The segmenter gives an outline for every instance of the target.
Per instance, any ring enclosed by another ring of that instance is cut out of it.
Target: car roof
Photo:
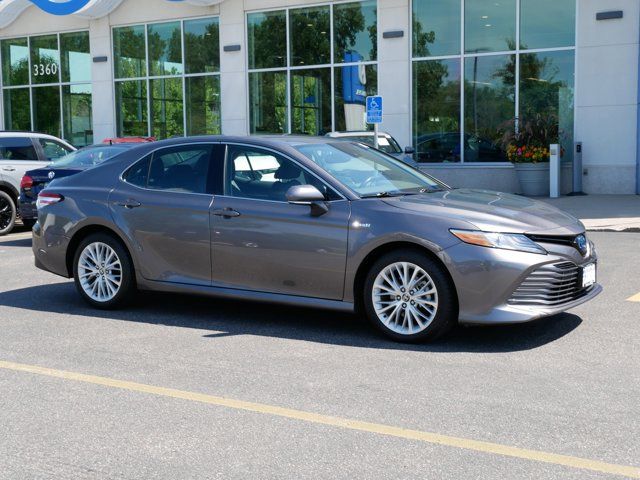
[[[373,131],[364,130],[362,131],[342,131],[330,132],[325,135],[328,137],[335,138],[350,137],[375,136]],[[378,135],[381,136],[391,137],[391,134],[379,130]]]
[[[21,131],[12,131],[2,130],[0,133],[0,137],[31,137],[52,139],[65,142],[65,141],[57,137],[47,134],[39,133],[35,132]]]
[[[293,147],[308,144],[323,144],[340,142],[340,140],[329,137],[298,135],[261,135],[239,136],[212,135],[214,136],[199,136],[172,138],[155,142],[137,144],[138,148],[145,148],[150,151],[167,146],[180,145],[187,143],[209,142],[241,143],[250,145],[268,147]]]

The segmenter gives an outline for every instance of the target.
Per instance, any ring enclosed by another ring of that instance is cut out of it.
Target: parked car
[[[70,153],[47,165],[43,168],[27,171],[22,178],[20,185],[19,208],[21,218],[26,227],[32,228],[37,220],[37,210],[36,205],[38,193],[48,185],[51,181],[76,174],[100,164],[106,160],[133,147],[141,142],[126,142],[124,143],[115,143],[111,145],[93,145]]]
[[[399,144],[390,134],[383,132],[378,132],[378,149],[396,158],[413,167],[417,167],[418,163],[413,158],[414,151],[413,147],[406,147],[403,151]],[[346,131],[344,132],[331,132],[325,135],[332,138],[361,142],[374,147],[375,136],[373,131]]]
[[[178,138],[141,146],[82,173],[56,181],[38,194],[38,220],[32,232],[36,267],[74,280],[79,294],[93,307],[108,309],[124,306],[137,289],[189,293],[349,311],[363,311],[375,327],[395,340],[414,342],[437,338],[457,323],[492,324],[524,322],[561,312],[594,298],[602,289],[596,282],[596,252],[579,220],[547,204],[512,195],[478,190],[456,190],[362,143],[310,137],[215,137]]]
[[[5,131],[0,133],[0,236],[10,233],[14,227],[18,211],[18,200],[21,180],[27,170],[42,167],[54,160],[68,154],[76,149],[65,141],[49,135],[30,132],[13,132]]]
[[[105,144],[111,144],[135,143],[133,144],[141,143],[157,141],[155,137],[132,136],[127,137],[121,137],[105,138],[102,143]]]
[[[416,141],[416,150],[414,157],[418,163],[460,162],[460,141],[461,137],[459,132],[440,132],[419,136]],[[493,140],[476,136],[471,134],[463,135],[465,147],[465,162],[507,162],[508,160],[504,151]]]

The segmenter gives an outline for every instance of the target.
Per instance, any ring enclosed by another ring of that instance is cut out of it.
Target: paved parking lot
[[[145,294],[127,311],[101,312],[88,308],[75,293],[73,283],[33,268],[29,234],[21,231],[0,239],[0,331],[0,478],[422,478],[543,479],[640,478],[640,276],[639,233],[593,233],[601,258],[599,274],[606,291],[597,299],[570,312],[527,325],[490,328],[461,328],[435,345],[403,346],[379,338],[362,320],[349,315],[173,295]]]

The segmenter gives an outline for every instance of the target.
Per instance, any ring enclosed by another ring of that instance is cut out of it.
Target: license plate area
[[[597,280],[597,274],[596,263],[592,263],[585,265],[582,269],[582,288],[587,288],[595,284]]]

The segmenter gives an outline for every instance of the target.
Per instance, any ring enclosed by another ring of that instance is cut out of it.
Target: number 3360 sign
[[[56,75],[58,71],[58,65],[55,63],[44,64],[36,64],[32,65],[33,71],[34,76]]]

